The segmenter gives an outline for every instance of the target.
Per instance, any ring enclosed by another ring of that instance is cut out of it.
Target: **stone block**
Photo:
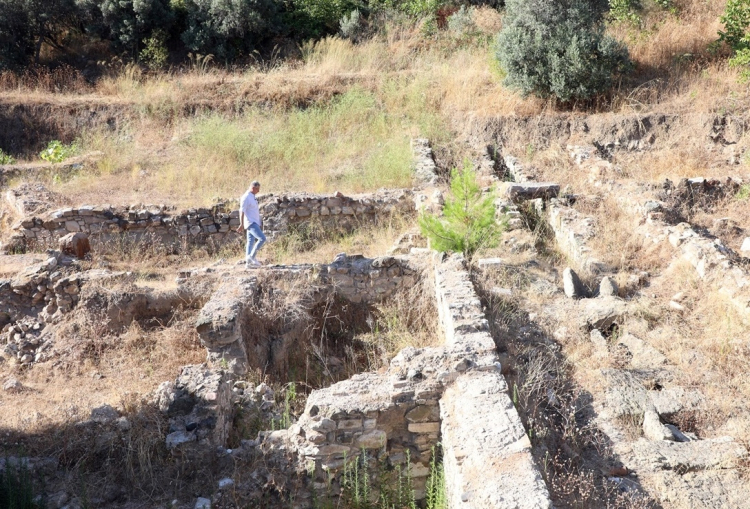
[[[439,420],[439,410],[437,406],[421,405],[406,413],[406,419],[411,423],[418,423],[433,422]]]
[[[375,429],[371,431],[366,432],[359,436],[355,437],[353,445],[359,450],[364,449],[378,449],[385,446],[387,441],[387,436],[384,431]]]
[[[560,189],[559,184],[551,183],[543,183],[526,182],[524,183],[507,183],[502,186],[502,192],[509,199],[515,201],[522,201],[540,198],[547,199],[555,198],[559,195]]]
[[[332,431],[336,429],[336,422],[330,419],[326,418],[313,418],[309,424],[309,428],[313,430],[318,432],[325,433]]]
[[[599,287],[599,296],[617,296],[619,292],[619,288],[615,280],[607,276],[605,276],[601,281]]]
[[[504,261],[500,258],[486,258],[478,260],[477,265],[479,268],[486,269],[499,269],[503,267]]]
[[[563,286],[565,295],[570,298],[580,298],[584,296],[584,287],[579,277],[575,271],[568,266],[563,272]]]
[[[89,239],[86,233],[78,232],[76,233],[71,233],[59,239],[59,244],[60,250],[64,253],[70,255],[75,256],[79,259],[83,259],[91,250]]]
[[[78,232],[80,231],[80,227],[79,222],[71,220],[67,220],[69,221],[65,221],[65,230],[69,232]]]
[[[347,420],[342,420],[337,423],[337,430],[358,430],[362,429],[363,425],[363,419],[345,419]]]
[[[663,424],[661,422],[658,415],[654,410],[650,409],[644,413],[643,428],[643,432],[645,437],[651,440],[667,440],[672,441],[674,440],[674,436],[670,429]]]
[[[414,422],[408,424],[408,431],[415,433],[434,433],[440,431],[440,422],[422,422],[418,423]]]
[[[621,323],[627,312],[627,303],[615,297],[603,297],[598,299],[588,299],[584,301],[583,314],[584,325],[594,329],[605,330],[609,329],[614,323]]]
[[[312,456],[319,458],[330,458],[342,459],[346,457],[351,457],[354,451],[351,447],[337,444],[330,444],[314,448],[310,451]]]

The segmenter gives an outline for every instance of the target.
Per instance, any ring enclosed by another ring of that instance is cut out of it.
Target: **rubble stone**
[[[61,237],[59,241],[60,251],[66,254],[74,256],[80,259],[84,259],[87,254],[91,251],[91,248],[88,236],[85,233],[80,232],[76,233],[71,233]]]

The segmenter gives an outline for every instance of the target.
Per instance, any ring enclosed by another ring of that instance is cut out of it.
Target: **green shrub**
[[[371,11],[397,11],[409,15],[412,19],[417,18],[435,18],[441,8],[447,5],[455,5],[456,3],[445,0],[371,0],[368,4]]]
[[[288,16],[288,22],[294,31],[303,37],[318,37],[328,34],[335,34],[341,26],[340,22],[344,16],[363,7],[362,3],[357,0],[291,0],[291,10]]]
[[[94,20],[92,29],[100,35],[110,39],[115,48],[126,51],[134,57],[138,56],[146,38],[152,35],[155,30],[169,31],[174,22],[174,12],[171,7],[169,0],[80,0],[83,4],[87,5],[91,16]]]
[[[495,247],[499,242],[503,226],[496,221],[493,192],[483,197],[470,163],[466,162],[462,171],[454,168],[451,174],[451,198],[445,201],[442,217],[422,213],[419,219],[421,231],[431,242],[432,248],[439,251],[461,252],[469,260],[478,249]]]
[[[638,11],[641,7],[639,0],[609,0],[610,10],[609,15],[612,20],[622,22],[630,22],[636,24],[640,23],[641,20]]]
[[[750,0],[729,0],[724,13],[720,19],[724,26],[724,31],[719,31],[719,37],[718,44],[725,43],[732,49],[734,55],[729,61],[730,67],[740,70],[740,81],[747,82],[750,78],[750,35],[748,33],[750,26]]]
[[[672,0],[644,0],[646,3],[641,0],[609,0],[609,4],[610,8],[609,15],[610,20],[618,22],[629,22],[635,25],[639,25],[642,21],[640,13],[645,10],[658,9],[666,10],[674,14],[677,14],[677,9]]]
[[[167,63],[169,55],[166,45],[168,34],[163,30],[157,29],[152,32],[152,36],[144,40],[144,48],[140,54],[139,59],[151,69],[159,69],[164,67]]]
[[[212,54],[223,60],[231,60],[252,51],[257,43],[275,28],[277,5],[274,0],[184,0],[187,19],[187,27],[181,37],[188,49],[205,54]]]
[[[340,29],[339,33],[343,38],[351,40],[352,42],[356,42],[362,38],[364,34],[364,23],[360,11],[356,9],[347,15],[342,16],[339,22]]]
[[[48,147],[39,154],[41,159],[53,163],[59,163],[70,157],[74,156],[78,151],[78,146],[74,143],[67,145],[58,140],[49,141]]]
[[[726,43],[735,51],[739,51],[750,47],[750,39],[747,32],[750,25],[750,0],[728,0],[724,14],[719,18],[724,27],[724,31],[719,31],[719,40]]]
[[[739,80],[744,83],[750,81],[750,48],[743,48],[738,50],[734,56],[729,61],[729,67],[739,70]]]
[[[533,94],[543,98],[555,97],[563,102],[588,99],[609,89],[613,82],[613,77],[625,72],[631,67],[628,52],[625,46],[604,34],[603,16],[609,6],[607,0],[563,0],[552,2],[545,0],[507,0],[505,21],[497,42],[497,58],[507,73],[506,84],[519,89],[524,95]]]
[[[2,149],[0,149],[0,165],[13,164],[15,164],[16,161],[14,157],[8,154],[4,153]]]
[[[476,25],[473,18],[473,8],[468,8],[465,6],[461,6],[460,9],[448,17],[447,22],[448,29],[456,35],[461,36],[467,36],[476,31]]]

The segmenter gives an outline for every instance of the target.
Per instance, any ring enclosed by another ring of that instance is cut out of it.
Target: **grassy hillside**
[[[409,185],[409,138],[424,135],[441,148],[438,154],[444,167],[455,166],[465,155],[456,142],[472,119],[495,116],[525,116],[561,110],[561,105],[521,95],[503,86],[503,72],[495,63],[493,37],[502,24],[502,13],[486,7],[473,10],[474,28],[459,33],[446,28],[430,34],[421,23],[386,22],[375,36],[357,44],[334,36],[302,44],[299,59],[265,61],[236,71],[209,62],[153,73],[133,64],[115,67],[95,82],[87,82],[76,70],[0,74],[0,101],[7,104],[106,105],[121,108],[127,118],[114,133],[105,126],[76,133],[79,152],[101,151],[104,155],[93,169],[54,184],[74,201],[97,202],[109,195],[118,202],[175,200],[193,203],[234,195],[251,178],[258,177],[266,183],[264,191],[358,191]],[[746,86],[738,81],[737,71],[728,68],[725,53],[708,50],[717,37],[725,2],[679,0],[671,11],[654,8],[641,12],[640,23],[614,22],[609,25],[610,33],[627,44],[636,68],[618,87],[592,103],[567,105],[562,109],[585,113],[629,113],[651,111],[704,114],[742,112],[747,104]]]

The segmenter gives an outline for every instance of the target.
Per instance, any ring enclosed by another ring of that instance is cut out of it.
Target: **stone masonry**
[[[208,349],[208,360],[226,362],[230,370],[238,374],[246,373],[250,365],[264,369],[273,357],[283,363],[283,356],[270,354],[267,345],[247,343],[246,339],[252,317],[252,303],[258,299],[258,277],[251,273],[239,277],[235,274],[227,274],[220,286],[203,308],[196,322],[196,327],[203,345]],[[336,296],[354,303],[381,301],[402,288],[408,288],[416,284],[419,277],[420,268],[408,258],[387,256],[370,260],[361,256],[348,257],[342,254],[331,264],[304,265],[287,267],[272,267],[266,270],[272,271],[276,277],[292,278],[299,281],[312,292],[312,299],[325,299],[331,292]],[[294,342],[295,334],[291,328],[288,337],[282,338],[285,343]]]
[[[462,256],[455,255],[443,260],[439,254],[434,269],[440,321],[446,338],[444,347],[402,350],[393,360],[386,373],[364,373],[312,393],[299,422],[288,430],[271,433],[262,445],[267,451],[296,451],[300,470],[310,475],[312,488],[321,494],[338,492],[346,462],[363,457],[374,480],[379,464],[408,473],[418,500],[424,497],[431,456],[438,441],[442,441],[447,493],[451,507],[549,508],[551,503],[546,487],[532,459],[530,442],[510,398],[480,301],[474,290]],[[297,495],[297,507],[308,507],[310,494]]]
[[[118,239],[154,241],[178,249],[185,245],[212,243],[218,245],[243,240],[235,231],[240,222],[236,206],[227,202],[208,208],[198,208],[180,211],[164,205],[152,205],[117,207],[108,205],[67,208],[25,218],[14,225],[15,233],[4,247],[4,251],[22,251],[35,245],[56,245],[58,239],[72,232],[82,232],[90,235],[93,244]],[[330,196],[301,194],[282,196],[266,195],[260,197],[259,202],[266,232],[271,239],[287,232],[290,227],[316,219],[324,231],[350,231],[360,226],[398,214],[407,215],[415,212],[413,194],[410,190],[388,191],[384,190],[376,193],[348,197],[338,193]]]
[[[416,179],[421,185],[434,186],[438,182],[437,169],[433,156],[433,153],[428,140],[423,138],[412,139],[412,149],[415,161],[415,173]]]

